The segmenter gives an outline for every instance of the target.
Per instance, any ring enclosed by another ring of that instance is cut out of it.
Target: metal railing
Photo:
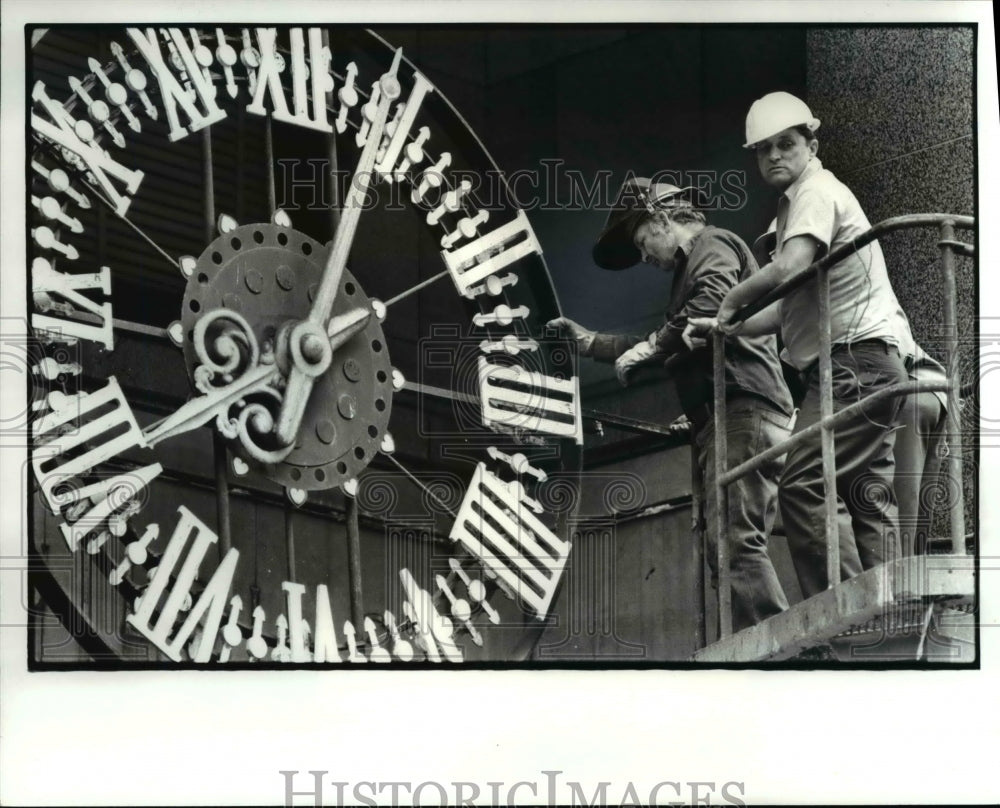
[[[880,399],[926,392],[948,392],[947,433],[950,446],[947,468],[950,490],[956,494],[949,513],[953,554],[965,554],[965,524],[962,467],[959,361],[956,306],[955,254],[974,256],[973,246],[955,240],[955,228],[974,229],[975,217],[940,214],[915,214],[889,218],[802,270],[765,295],[738,311],[731,322],[743,322],[818,275],[819,329],[820,421],[795,434],[776,446],[728,470],[727,453],[724,347],[726,336],[717,332],[713,338],[715,474],[715,499],[717,506],[712,525],[716,537],[719,589],[719,639],[732,635],[732,602],[727,487],[736,480],[819,435],[821,441],[823,478],[825,486],[825,534],[828,589],[840,581],[840,549],[837,537],[837,499],[834,448],[834,428]],[[948,382],[934,383],[910,381],[883,388],[835,414],[833,410],[829,268],[889,232],[933,225],[939,229],[944,296],[943,325]]]

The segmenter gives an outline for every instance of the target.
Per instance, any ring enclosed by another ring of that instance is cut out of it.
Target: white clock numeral
[[[57,239],[53,230],[45,224],[32,229],[31,233],[32,237],[36,244],[41,250],[58,252],[70,260],[77,260],[80,254],[74,246],[65,244]]]
[[[71,75],[67,80],[74,93],[79,96],[87,108],[89,116],[94,122],[102,125],[111,137],[116,146],[120,148],[125,148],[125,140],[117,129],[110,121],[110,109],[107,103],[98,99],[93,99],[77,78]]]
[[[50,171],[44,166],[32,159],[31,168],[46,180],[51,190],[56,193],[68,196],[82,208],[87,209],[91,207],[89,199],[71,186],[69,177],[63,169],[57,168]],[[74,227],[74,232],[83,232],[78,231]]]
[[[328,63],[320,29],[314,28],[308,29],[308,66],[303,29],[294,27],[290,32],[293,104],[294,112],[289,112],[281,81],[282,64],[276,46],[277,28],[256,28],[256,34],[261,61],[257,70],[252,101],[247,107],[247,111],[264,117],[269,113],[263,104],[265,95],[269,96],[273,119],[332,134],[333,128],[327,118],[326,96],[334,87],[328,71]]]
[[[313,653],[314,661],[318,663],[341,662],[341,657],[339,651],[333,615],[330,602],[328,589],[325,584],[318,584],[316,591],[315,629]]]
[[[43,495],[53,513],[59,513],[60,507],[72,501],[56,493],[56,488],[63,486],[75,487],[76,478],[129,448],[145,445],[142,433],[113,375],[106,386],[96,391],[74,399],[64,407],[42,417],[36,423],[34,428],[37,444],[33,451],[32,465]],[[63,434],[59,428],[74,422],[75,429]],[[76,452],[86,444],[86,451]]]
[[[533,609],[538,619],[544,619],[550,605],[570,551],[570,545],[555,535],[526,506],[521,485],[512,486],[487,470],[485,464],[479,463],[450,534],[452,540],[460,542],[509,593],[518,595],[522,602]]]
[[[37,313],[32,315],[32,327],[37,331],[43,331],[59,342],[82,339],[98,343],[108,350],[112,350],[114,346],[112,306],[110,302],[98,303],[85,296],[80,291],[98,289],[106,296],[110,295],[110,269],[104,266],[99,273],[87,274],[68,274],[53,270],[48,260],[38,257],[32,262],[32,290],[36,305],[43,310],[53,309],[64,313],[67,317],[56,317]],[[73,314],[84,310],[98,318],[98,323],[87,323],[69,319]],[[52,295],[57,295],[71,306],[53,306]]]
[[[125,215],[132,198],[120,193],[112,181],[112,177],[122,183],[130,196],[135,194],[144,176],[142,171],[128,169],[110,157],[93,139],[93,129],[88,122],[75,120],[61,105],[47,96],[43,82],[36,82],[32,94],[32,99],[42,105],[51,117],[51,122],[33,112],[31,116],[32,129],[46,139],[60,146],[80,159],[90,172],[94,183],[101,187],[115,211],[120,215]]]
[[[498,450],[495,446],[491,446],[487,448],[488,455],[495,461],[506,463],[517,475],[527,474],[535,477],[538,481],[542,482],[547,479],[547,475],[545,471],[531,465],[525,455],[521,453],[516,453],[512,456]]]
[[[412,645],[409,641],[402,638],[399,631],[395,618],[391,612],[386,610],[383,616],[384,621],[389,633],[392,646],[392,654],[398,659],[405,662],[412,661],[414,657]]]
[[[125,549],[125,553],[123,559],[109,575],[109,582],[114,586],[120,585],[131,568],[135,565],[144,565],[148,558],[148,546],[159,536],[159,525],[154,523],[148,525],[142,536],[137,540],[128,544]]]
[[[193,93],[194,99],[181,84],[179,79],[165,61],[160,49],[160,42],[154,29],[148,27],[145,33],[137,28],[128,28],[127,33],[147,62],[158,82],[162,101],[170,128],[168,135],[170,141],[176,141],[186,136],[189,131],[198,131],[226,117],[226,112],[217,105],[215,86],[203,73],[201,67],[180,30],[176,28],[169,28],[169,44],[183,65]],[[181,124],[178,114],[178,104],[188,118],[187,126]],[[204,112],[198,109],[195,100],[201,101]]]
[[[411,193],[411,201],[415,204],[422,202],[425,195],[432,188],[437,188],[441,186],[444,180],[443,170],[450,165],[452,158],[450,152],[443,152],[437,162],[423,171],[419,184],[415,187]]]
[[[538,350],[539,346],[535,340],[529,338],[525,339],[519,339],[513,334],[508,334],[498,341],[483,340],[480,344],[480,350],[487,353],[503,352],[513,356],[523,351],[534,352]]]
[[[460,294],[471,298],[471,288],[520,259],[532,253],[541,255],[542,250],[523,211],[518,211],[515,219],[452,251],[442,251],[442,257]]]
[[[202,636],[193,655],[193,661],[202,663],[210,661],[237,566],[239,552],[235,547],[229,550],[179,629],[174,633],[174,626],[185,600],[189,597],[200,566],[209,548],[217,542],[218,536],[182,504],[178,509],[180,518],[161,559],[153,581],[143,595],[136,614],[126,616],[126,621],[175,662],[181,660],[183,647],[196,627],[202,623]],[[154,613],[170,582],[171,575],[192,535],[193,540],[179,572],[153,625]]]
[[[481,647],[484,643],[482,637],[471,621],[471,608],[468,602],[463,598],[458,598],[450,588],[445,577],[439,574],[434,577],[437,588],[446,598],[450,604],[452,617],[466,628],[475,644]]]
[[[417,647],[424,652],[427,661],[435,663],[441,662],[441,657],[438,651],[436,644],[430,631],[423,628],[419,622],[417,614],[413,604],[408,601],[403,601],[402,608],[404,616],[409,620],[412,625],[412,629],[416,642]]]
[[[545,433],[562,437],[573,437],[577,443],[582,443],[582,417],[579,405],[579,380],[575,376],[566,381],[517,366],[492,365],[485,357],[479,357],[479,368],[481,412],[484,425],[501,432],[520,430]]]
[[[463,198],[472,191],[472,183],[467,180],[462,180],[457,188],[451,190],[445,193],[440,204],[436,207],[427,215],[426,220],[429,225],[436,225],[445,214],[457,212],[461,207]]]
[[[243,634],[238,622],[239,616],[243,606],[242,599],[237,593],[230,600],[230,608],[226,624],[222,630],[222,637],[225,644],[220,653],[220,661],[227,661],[232,648],[240,645],[243,641]]]
[[[47,380],[51,381],[57,379],[59,375],[77,376],[82,372],[82,368],[77,362],[67,363],[60,363],[51,357],[45,357],[32,367],[32,373],[41,376]]]
[[[235,50],[226,40],[225,34],[221,28],[215,28],[217,40],[216,57],[223,68],[226,79],[227,91],[231,98],[235,98],[238,92],[233,71],[233,67],[239,59]]]
[[[347,118],[349,110],[359,102],[359,95],[355,87],[355,81],[358,70],[354,61],[347,64],[345,80],[337,94],[340,106],[335,124],[338,134],[343,134],[347,127]]]
[[[516,319],[525,319],[530,313],[529,307],[523,305],[513,308],[503,303],[496,306],[492,312],[482,312],[473,316],[473,324],[477,327],[482,327],[488,324],[494,323],[502,326],[508,326]]]
[[[468,289],[466,297],[474,297],[480,295],[499,296],[505,287],[516,285],[519,279],[515,273],[508,273],[502,276],[496,275],[489,276],[484,283]]]
[[[363,664],[368,662],[364,655],[359,653],[356,641],[355,633],[355,629],[350,620],[344,622],[343,631],[348,647],[348,656],[347,661],[354,664]]]
[[[277,631],[276,645],[272,653],[272,660],[282,663],[286,663],[291,661],[291,653],[287,645],[288,624],[288,620],[284,614],[280,614],[275,622]]]
[[[158,111],[151,101],[146,91],[148,82],[144,73],[137,69],[132,68],[121,46],[117,42],[111,41],[110,46],[111,50],[122,68],[125,82],[129,89],[138,94],[148,117],[153,120],[158,120]]]
[[[77,219],[66,214],[63,210],[58,200],[52,196],[38,197],[32,194],[31,199],[32,205],[46,218],[52,221],[56,221],[68,227],[73,232],[78,234],[83,232],[84,229],[82,223]]]
[[[476,235],[478,227],[487,222],[489,218],[489,212],[486,210],[481,210],[473,217],[467,217],[462,219],[458,222],[454,231],[442,237],[441,243],[442,249],[450,249],[459,241],[463,239],[471,239]]]
[[[355,141],[358,148],[362,148],[365,144],[369,132],[375,119],[377,113],[381,91],[381,86],[380,81],[375,81],[372,85],[368,101],[362,107],[362,119],[360,123],[358,131],[355,135]]]
[[[119,83],[111,81],[105,73],[100,63],[91,56],[88,60],[88,65],[104,87],[106,96],[109,102],[115,105],[128,124],[131,129],[137,133],[141,131],[141,124],[128,107],[127,102],[127,92],[124,86]]]
[[[284,581],[281,588],[286,592],[287,614],[289,638],[290,661],[296,663],[311,662],[313,658],[306,645],[306,638],[304,629],[305,623],[302,616],[302,597],[305,592],[305,586],[298,583]]]
[[[364,631],[367,638],[369,660],[374,663],[389,663],[391,660],[390,652],[381,646],[374,621],[366,615],[363,622]]]
[[[439,613],[434,606],[433,599],[429,593],[420,587],[408,569],[404,568],[398,572],[408,600],[404,604],[407,615],[415,624],[415,630],[424,643],[431,661],[439,661],[435,658],[439,653],[452,662],[463,662],[462,650],[453,641],[454,627],[450,618]]]
[[[67,498],[68,502],[82,501],[86,497],[96,504],[88,511],[72,521],[63,522],[60,526],[60,530],[71,552],[76,552],[82,539],[89,533],[96,530],[115,515],[126,503],[117,493],[116,488],[128,494],[128,499],[136,499],[162,471],[161,464],[155,463],[72,491]],[[118,532],[123,532],[119,526]]]
[[[263,637],[263,627],[266,615],[262,607],[259,605],[254,608],[252,615],[252,630],[251,635],[246,644],[246,649],[252,660],[260,660],[265,658],[267,654],[267,644]]]
[[[452,557],[449,560],[449,565],[466,587],[470,600],[482,608],[492,624],[499,625],[501,621],[499,615],[492,607],[487,599],[485,586],[481,580],[470,578],[456,558]]]
[[[414,76],[414,86],[406,100],[399,102],[404,111],[396,124],[384,153],[376,165],[376,170],[383,179],[391,182],[394,178],[394,168],[399,160],[424,98],[435,89],[433,85],[418,71]],[[406,157],[411,164],[419,161],[412,158],[423,154],[419,147]]]

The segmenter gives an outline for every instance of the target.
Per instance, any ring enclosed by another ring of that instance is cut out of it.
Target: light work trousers
[[[893,453],[902,398],[890,396],[865,408],[861,414],[837,426],[834,431],[837,495],[846,507],[852,530],[839,530],[841,581],[865,570],[897,558],[900,550],[897,500],[894,488],[895,459]],[[805,599],[827,589],[824,483],[822,469],[821,440],[817,437],[793,449],[787,456],[779,488],[779,504],[797,576]],[[837,412],[878,390],[908,380],[905,368],[896,348],[882,344],[869,342],[833,350],[833,412]],[[819,370],[817,365],[806,374],[807,391],[798,415],[797,432],[820,421]]]

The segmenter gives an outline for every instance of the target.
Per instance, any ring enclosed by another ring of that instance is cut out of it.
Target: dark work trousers
[[[924,552],[932,525],[935,502],[940,499],[947,499],[941,486],[942,449],[947,445],[943,438],[946,429],[947,411],[934,393],[921,393],[907,397],[903,402],[900,414],[901,427],[897,434],[894,452],[896,465],[894,485],[898,503],[901,549],[903,556]]]
[[[767,541],[777,513],[777,478],[781,468],[781,457],[734,482],[728,489],[728,502],[733,623],[734,630],[738,631],[786,609],[788,604],[767,551]],[[727,402],[726,411],[728,468],[732,468],[788,438],[790,418],[759,398],[734,396]],[[718,573],[717,550],[714,516],[717,511],[714,483],[715,477],[714,420],[710,418],[694,435],[704,483],[706,510],[707,556],[715,581]]]
[[[893,487],[895,466],[893,454],[901,397],[890,397],[870,405],[861,414],[834,428],[837,493],[850,515],[852,531],[839,530],[842,581],[862,571],[899,557],[897,502]],[[790,451],[786,459],[779,488],[779,503],[790,550],[804,598],[808,598],[827,589],[824,488],[820,440],[818,436]],[[833,406],[834,413],[885,387],[907,381],[907,373],[896,349],[875,340],[849,346],[836,346],[832,352]],[[805,376],[807,391],[799,412],[795,430],[802,430],[821,420],[818,363]]]

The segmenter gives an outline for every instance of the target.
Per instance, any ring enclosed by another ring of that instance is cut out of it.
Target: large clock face
[[[542,326],[559,310],[528,216],[509,205],[494,165],[475,134],[436,88],[403,54],[371,32],[339,28],[153,28],[58,28],[36,38],[32,61],[29,160],[33,445],[32,540],[41,564],[34,585],[74,639],[96,662],[307,663],[514,661],[526,658],[549,616],[570,552],[567,485],[575,485],[583,432],[573,354]],[[43,639],[36,643],[36,662],[60,659]]]

